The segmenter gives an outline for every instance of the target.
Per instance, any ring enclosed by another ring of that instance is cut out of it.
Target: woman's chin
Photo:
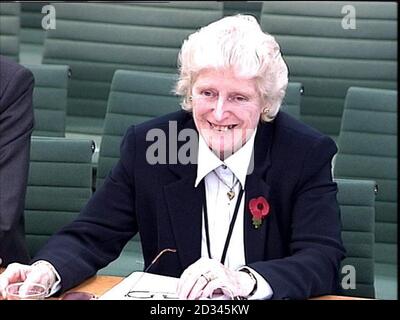
[[[221,159],[225,159],[236,152],[237,151],[242,147],[242,143],[236,144],[234,144],[233,141],[224,141],[223,139],[219,145],[215,143],[208,143],[208,145],[213,152]],[[213,142],[217,141],[213,138]]]

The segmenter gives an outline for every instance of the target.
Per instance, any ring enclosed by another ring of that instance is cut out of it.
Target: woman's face
[[[262,108],[261,99],[258,93],[255,79],[236,76],[234,72],[230,69],[205,69],[200,72],[196,78],[192,90],[192,101],[194,121],[198,130],[208,145],[220,159],[225,159],[243,146],[253,133],[259,121]]]

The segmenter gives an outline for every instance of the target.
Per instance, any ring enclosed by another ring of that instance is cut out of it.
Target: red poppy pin
[[[270,208],[269,204],[265,198],[261,196],[260,197],[252,199],[249,202],[249,206],[250,212],[252,216],[252,220],[253,224],[256,229],[259,228],[262,223],[263,218],[268,215]]]

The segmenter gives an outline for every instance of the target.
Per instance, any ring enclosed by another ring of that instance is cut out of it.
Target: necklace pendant
[[[232,191],[227,192],[227,195],[230,201],[231,200],[235,197],[235,192],[231,190]]]

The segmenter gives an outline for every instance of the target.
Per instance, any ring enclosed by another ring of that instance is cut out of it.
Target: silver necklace
[[[216,176],[229,190],[227,193],[229,200],[232,200],[235,196],[234,188],[238,183],[239,181],[236,177],[236,181],[232,184],[234,185],[230,186],[217,174],[215,170],[213,170],[213,172]]]

